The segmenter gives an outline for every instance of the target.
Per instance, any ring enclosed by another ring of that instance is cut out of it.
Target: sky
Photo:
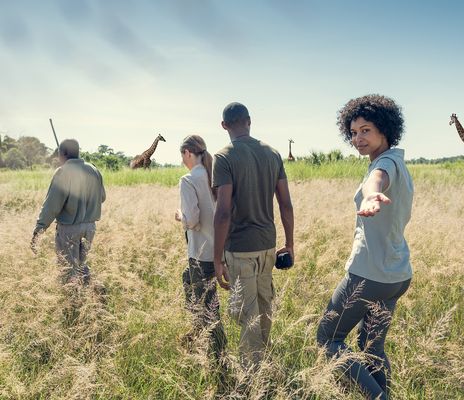
[[[285,158],[288,154],[288,139],[293,138],[292,152],[294,156],[303,156],[315,151],[341,150],[346,155],[356,153],[340,137],[336,123],[337,112],[349,99],[371,93],[379,93],[393,98],[402,107],[406,125],[405,135],[399,147],[405,149],[407,159],[422,157],[439,158],[464,154],[464,146],[453,126],[449,126],[450,114],[455,112],[464,124],[464,1],[444,1],[260,0],[111,0],[15,0],[0,0],[0,135],[35,136],[52,149],[56,146],[48,120],[52,118],[59,139],[76,138],[84,151],[95,151],[102,143],[133,157],[149,147],[158,134],[162,134],[167,143],[160,143],[153,157],[160,163],[180,164],[179,146],[185,136],[197,133],[204,138],[211,154],[229,143],[228,133],[221,128],[222,110],[229,102],[238,101],[248,106],[252,121],[251,134],[279,150]]]

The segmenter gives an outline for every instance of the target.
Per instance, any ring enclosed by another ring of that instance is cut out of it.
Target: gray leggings
[[[358,324],[358,344],[361,350],[374,357],[368,357],[366,362],[362,362],[348,359],[343,368],[345,374],[353,381],[357,383],[369,399],[387,399],[390,374],[390,365],[384,350],[384,344],[387,332],[391,323],[392,317],[397,301],[408,289],[411,279],[396,283],[382,283],[373,281],[348,273],[338,286],[333,294],[323,318],[318,328],[317,337],[318,345],[325,346],[329,356],[339,355],[345,350],[350,350],[344,341],[352,329]]]

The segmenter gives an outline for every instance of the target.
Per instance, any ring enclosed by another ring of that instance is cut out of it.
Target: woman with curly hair
[[[368,399],[388,399],[390,365],[384,349],[384,343],[397,301],[408,289],[412,275],[408,246],[404,237],[404,231],[411,215],[413,192],[413,183],[404,161],[404,151],[393,147],[398,144],[403,134],[404,124],[401,108],[390,98],[379,95],[369,95],[351,100],[339,111],[337,124],[344,139],[358,150],[359,154],[369,156],[370,162],[367,172],[354,197],[357,212],[353,248],[345,267],[347,273],[334,292],[317,332],[318,345],[325,346],[328,355],[338,357],[343,365],[344,374],[357,383]],[[358,344],[363,354],[355,357],[345,343],[346,336],[358,325]]]

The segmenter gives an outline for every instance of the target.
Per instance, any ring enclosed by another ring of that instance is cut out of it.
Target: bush
[[[326,154],[322,152],[311,151],[309,156],[302,157],[301,159],[307,163],[313,165],[320,165],[328,163],[331,163],[343,160],[344,156],[340,150],[333,150]]]
[[[91,153],[89,152],[81,152],[81,156],[84,160],[93,164],[98,168],[111,170],[112,171],[118,171],[123,167],[129,165],[130,158],[125,156],[123,152],[118,152],[114,153],[113,149],[105,145],[100,145],[98,148],[98,152]]]

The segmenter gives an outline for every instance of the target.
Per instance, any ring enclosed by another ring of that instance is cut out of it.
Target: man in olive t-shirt
[[[216,276],[221,287],[225,289],[233,288],[229,311],[241,326],[240,353],[243,365],[248,368],[256,368],[262,359],[264,350],[268,342],[271,325],[271,302],[273,297],[272,272],[276,257],[276,233],[274,222],[273,199],[275,193],[278,203],[286,240],[285,245],[277,253],[289,252],[293,259],[293,209],[290,197],[287,180],[282,160],[278,152],[269,146],[250,136],[251,121],[247,108],[239,103],[231,103],[224,109],[222,127],[229,132],[231,143],[215,155],[213,170],[213,187],[217,187],[217,202],[214,220],[214,259]]]

